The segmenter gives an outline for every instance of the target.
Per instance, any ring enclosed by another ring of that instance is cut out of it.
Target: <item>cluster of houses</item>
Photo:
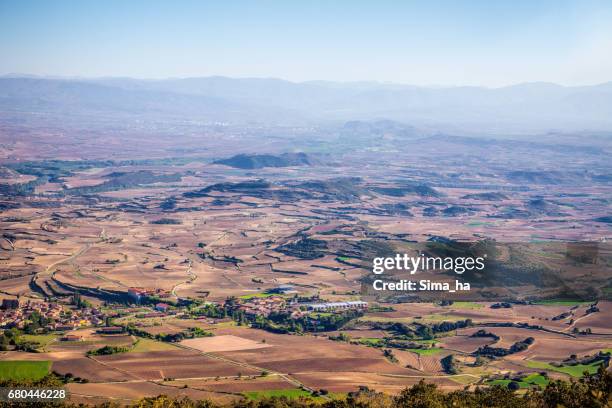
[[[64,308],[60,304],[51,302],[33,301],[20,302],[18,299],[4,299],[0,308],[0,327],[5,328],[15,328],[23,329],[30,321],[31,315],[35,313],[50,321],[43,329],[60,331],[71,330],[78,327],[99,325],[104,323],[104,316],[100,310],[95,308],[85,308],[73,310],[69,313],[64,313]]]
[[[163,289],[158,288],[154,289],[150,289],[139,287],[129,287],[127,294],[130,299],[137,303],[141,302],[145,298],[158,298],[160,299],[169,298],[173,295],[170,292]]]
[[[153,305],[152,309],[139,307],[119,308],[107,315],[103,314],[100,309],[93,307],[67,308],[56,302],[30,301],[22,302],[18,299],[3,299],[0,308],[0,328],[15,328],[23,329],[30,323],[32,314],[36,313],[49,322],[39,330],[58,331],[69,331],[80,327],[103,326],[107,318],[120,317],[128,313],[135,313],[137,318],[153,318],[171,315],[179,317],[186,315],[182,309],[159,300],[173,296],[170,292],[160,289],[150,289],[131,287],[127,293],[129,298],[136,303],[146,300],[156,299],[157,303]],[[368,308],[368,303],[363,301],[323,302],[316,297],[308,298],[298,298],[297,293],[291,285],[281,285],[268,291],[266,295],[243,299],[233,300],[233,307],[248,316],[262,316],[267,317],[273,313],[290,313],[292,318],[296,319],[313,312],[341,312],[347,310],[359,310]],[[73,340],[72,335],[68,333],[65,340]],[[294,297],[286,296],[294,293]]]
[[[296,301],[288,301],[284,298],[279,296],[271,296],[269,297],[257,297],[242,301],[236,309],[241,310],[247,315],[260,315],[266,317],[275,312],[291,312],[292,317],[298,318],[306,313],[303,312],[315,312],[320,311],[329,312],[349,310],[364,310],[368,308],[368,303],[363,301],[330,302],[310,303],[299,303]]]
[[[237,309],[243,311],[247,315],[268,317],[272,312],[280,312],[286,310],[286,301],[284,298],[277,296],[273,296],[269,297],[255,297],[242,302],[238,305]]]
[[[106,317],[120,317],[125,313],[137,313],[137,317],[143,318],[156,317],[162,317],[170,314],[179,315],[178,311],[172,308],[169,304],[160,302],[153,306],[153,310],[142,312],[142,308],[118,308],[115,313],[105,314],[99,309],[94,307],[74,308],[68,309],[60,303],[39,301],[29,301],[23,302],[18,299],[3,299],[0,305],[0,328],[4,329],[13,328],[24,329],[31,321],[32,314],[36,313],[50,322],[39,330],[52,331],[70,331],[78,328],[96,326],[103,326],[106,322]],[[67,333],[63,340],[77,340],[74,335]]]

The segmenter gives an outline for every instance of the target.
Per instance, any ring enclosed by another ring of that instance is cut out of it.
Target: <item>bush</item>
[[[516,381],[510,381],[512,382],[508,383],[508,389],[515,391],[520,389],[520,384]]]
[[[95,350],[91,350],[87,352],[87,355],[109,355],[121,353],[129,351],[129,347],[108,346],[108,345]]]

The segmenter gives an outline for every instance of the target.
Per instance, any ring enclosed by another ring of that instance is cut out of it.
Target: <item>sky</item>
[[[297,81],[315,80],[392,82],[424,86],[456,86],[471,85],[496,87],[525,82],[545,81],[568,85],[586,85],[612,81],[612,1],[465,0],[443,1],[376,0],[296,1],[202,1],[112,1],[62,1],[0,0],[0,74],[25,74],[49,76],[162,78],[222,75],[233,77],[271,77]]]

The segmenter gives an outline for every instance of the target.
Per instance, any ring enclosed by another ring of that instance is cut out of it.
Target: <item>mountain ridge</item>
[[[447,87],[439,88],[371,82],[345,83],[326,81],[294,82],[269,78],[198,77],[180,79],[144,80],[127,78],[61,79],[10,77],[0,77],[0,107],[4,110],[50,111],[71,110],[74,114],[104,112],[139,115],[167,115],[190,119],[244,123],[248,122],[300,124],[330,121],[371,120],[389,119],[422,127],[444,130],[459,129],[470,131],[513,132],[575,131],[579,130],[612,131],[612,117],[609,113],[612,106],[612,81],[598,85],[573,87],[541,82],[520,84],[498,88],[468,87]]]

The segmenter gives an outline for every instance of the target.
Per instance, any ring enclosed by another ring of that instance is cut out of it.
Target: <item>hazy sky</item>
[[[612,1],[539,1],[535,0],[405,1],[339,1],[199,1],[56,1],[0,0],[0,74],[13,73],[71,76],[125,76],[145,78],[183,77],[221,75],[237,77],[275,77],[298,81],[317,79],[350,81],[371,80],[422,85],[475,85],[498,86],[529,81],[548,81],[571,85],[612,81]]]

